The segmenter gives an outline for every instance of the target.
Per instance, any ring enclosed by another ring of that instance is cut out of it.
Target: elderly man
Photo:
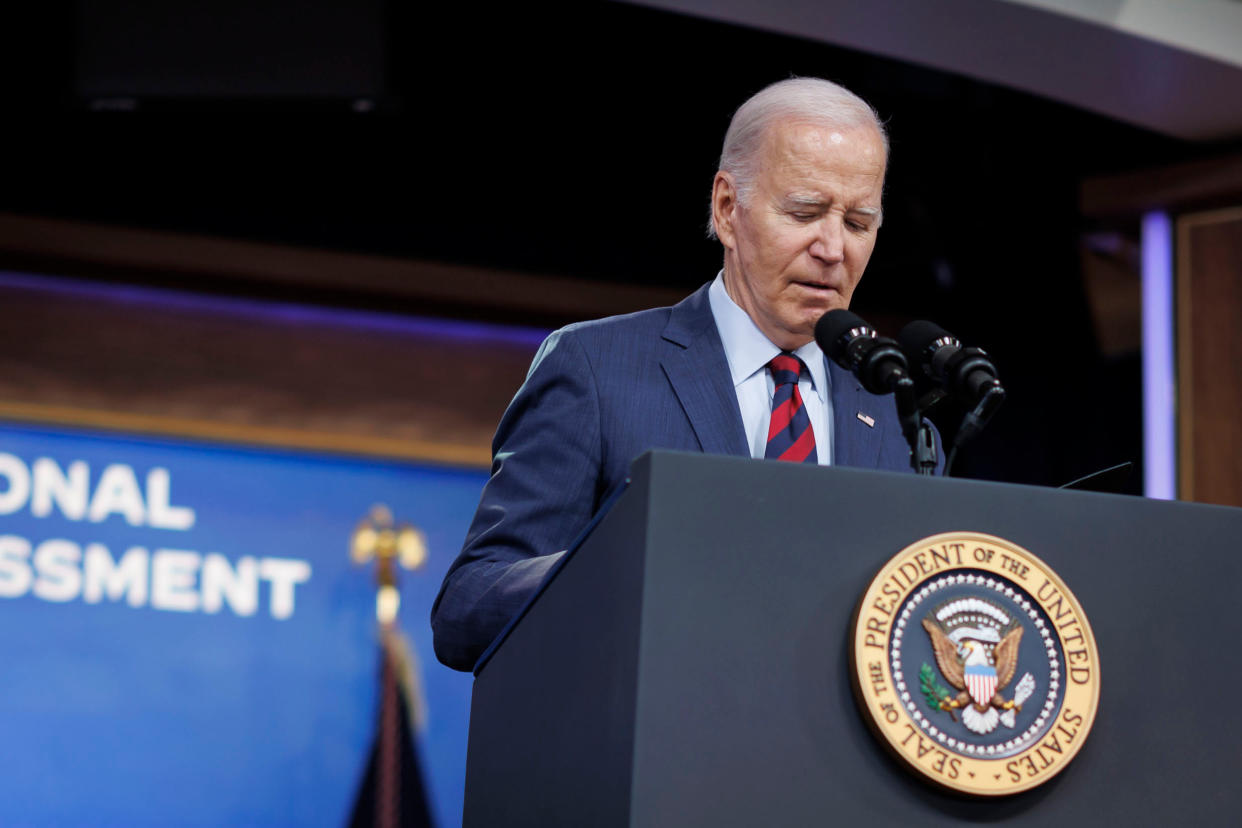
[[[444,664],[467,671],[539,585],[549,570],[625,478],[630,461],[646,450],[659,448],[909,471],[909,454],[891,400],[870,396],[848,373],[829,363],[813,341],[814,324],[827,311],[848,306],[873,250],[880,223],[888,140],[872,108],[850,91],[824,80],[805,78],[777,82],[740,106],[727,132],[711,199],[711,229],[724,248],[724,266],[717,278],[675,306],[568,326],[547,338],[495,434],[493,470],[462,551],[448,573],[432,612],[436,653]]]

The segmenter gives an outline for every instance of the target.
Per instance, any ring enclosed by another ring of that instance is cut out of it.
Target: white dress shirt
[[[766,452],[768,430],[775,384],[766,364],[782,351],[764,335],[747,313],[738,306],[726,292],[721,271],[709,288],[709,303],[726,355],[752,457],[763,458]],[[818,463],[826,466],[832,463],[833,416],[829,375],[825,355],[813,341],[793,351],[809,369],[799,379],[799,389],[815,438]]]

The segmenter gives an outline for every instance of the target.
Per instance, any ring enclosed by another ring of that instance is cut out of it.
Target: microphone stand
[[[996,412],[1005,398],[1005,392],[999,383],[994,383],[988,390],[973,410],[965,415],[955,437],[946,466],[945,475],[949,474],[959,448],[977,435]]]
[[[893,382],[893,391],[895,396],[897,410],[903,433],[911,451],[911,465],[916,473],[929,476],[933,474],[938,460],[933,432],[929,423],[923,419],[916,399],[914,381],[907,376],[903,376]]]

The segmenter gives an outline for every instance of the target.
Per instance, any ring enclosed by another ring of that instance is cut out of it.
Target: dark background
[[[0,211],[488,266],[505,270],[695,289],[720,268],[720,248],[705,237],[708,194],[725,128],[735,106],[766,84],[793,75],[818,75],[843,83],[870,101],[888,124],[892,146],[882,234],[853,310],[889,324],[928,317],[993,353],[1011,396],[988,430],[958,461],[961,475],[1054,485],[1121,460],[1141,461],[1140,355],[1101,352],[1084,290],[1081,263],[1083,235],[1102,230],[1079,217],[1078,186],[1088,177],[1206,156],[1226,148],[1174,140],[1015,91],[850,50],[615,3],[582,3],[540,12],[532,7],[425,9],[407,3],[263,0],[247,3],[105,1],[28,9],[5,60],[8,159]],[[407,299],[377,300],[342,285],[330,291],[297,291],[281,298],[420,313]],[[237,285],[178,277],[179,286],[210,292],[237,292]],[[961,412],[946,408],[932,416],[951,435]],[[567,321],[551,317],[497,320],[551,325]],[[1137,238],[1137,227],[1117,226],[1106,231]],[[1141,491],[1141,467],[1126,490]]]

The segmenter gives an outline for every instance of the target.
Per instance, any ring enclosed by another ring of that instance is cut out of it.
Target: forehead
[[[874,190],[877,198],[882,187],[886,161],[884,146],[880,134],[871,126],[840,127],[815,123],[786,121],[777,123],[768,129],[764,137],[760,175],[773,189],[843,187],[866,198]]]

